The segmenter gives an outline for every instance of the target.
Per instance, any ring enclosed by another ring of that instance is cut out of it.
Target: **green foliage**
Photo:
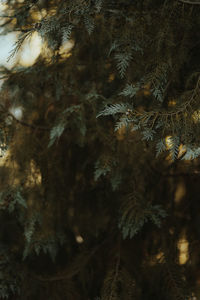
[[[131,98],[135,96],[136,94],[140,89],[140,88],[139,84],[134,85],[132,84],[127,84],[123,91],[120,93],[120,95],[125,96],[129,96]]]
[[[148,128],[146,129],[142,132],[143,136],[143,138],[141,139],[145,140],[150,141],[148,140],[153,140],[154,138],[154,134],[156,133],[155,130]]]
[[[124,113],[126,112],[128,108],[127,104],[121,103],[116,103],[118,104],[114,104],[107,107],[102,111],[98,113],[97,117],[110,115],[114,115],[118,113]]]
[[[48,146],[49,147],[50,147],[54,144],[56,140],[60,138],[70,121],[69,119],[72,113],[77,113],[78,116],[74,122],[75,124],[79,129],[82,135],[85,136],[86,130],[86,128],[84,120],[81,113],[81,106],[79,105],[74,105],[64,110],[61,115],[56,121],[56,125],[51,129],[50,134],[50,140]]]
[[[28,32],[20,34],[20,36],[16,42],[15,42],[13,50],[11,50],[10,55],[8,57],[7,61],[8,61],[16,55],[22,46],[25,40],[31,37],[31,36],[33,32],[34,31],[28,31]]]
[[[187,146],[186,152],[184,156],[183,155],[182,159],[187,160],[192,160],[196,158],[200,155],[200,148],[198,147],[199,148],[194,148]]]
[[[122,214],[120,218],[119,225],[120,230],[121,228],[122,234],[124,239],[128,238],[126,237],[132,238],[141,230],[145,223],[149,221],[153,222],[156,226],[160,227],[162,218],[166,217],[167,215],[165,211],[162,207],[158,205],[144,204],[142,203],[141,199],[137,199],[136,197],[131,195],[122,208]]]
[[[89,34],[89,35],[93,32],[95,24],[94,21],[94,19],[90,17],[86,16],[84,17],[84,21],[85,27],[86,29]]]
[[[0,67],[2,83],[0,94],[1,100],[0,137],[0,298],[11,300],[53,299],[84,300],[181,299],[199,299],[199,218],[200,204],[198,199],[199,191],[200,120],[199,33],[200,28],[199,13],[200,5],[188,1],[130,0],[104,1],[100,0],[50,1],[2,1],[7,5],[1,20],[1,34],[19,33],[17,41],[8,57],[12,61],[23,53],[26,42],[37,36],[42,38],[41,54],[31,67],[20,66],[20,62],[13,67]],[[19,107],[23,113],[18,119],[14,113]],[[182,242],[185,246],[185,255],[182,249]],[[186,261],[181,262],[182,255]]]
[[[125,53],[119,53],[115,55],[115,58],[117,62],[117,68],[119,72],[121,78],[123,78],[125,75],[127,69],[129,65],[132,58],[132,54],[128,52],[123,52]]]
[[[62,42],[65,43],[70,39],[73,27],[74,26],[70,24],[66,26],[63,28],[63,31]]]
[[[48,147],[52,146],[58,137],[59,138],[61,136],[65,128],[65,124],[66,126],[65,122],[61,123],[63,122],[60,123],[51,129],[50,136],[50,141]]]
[[[166,150],[166,143],[164,139],[162,139],[158,141],[156,145],[156,157],[158,157],[162,152]]]
[[[158,65],[155,71],[147,76],[149,82],[151,82],[152,87],[151,92],[152,90],[153,95],[158,101],[163,102],[165,94],[165,91],[167,87],[168,80],[168,76],[169,70],[168,72],[169,66],[165,63],[160,64],[162,65]]]
[[[36,229],[36,225],[37,223],[41,224],[41,219],[40,215],[37,214],[39,213],[34,213],[32,217],[28,219],[28,222],[25,227],[25,231],[24,233],[26,242],[23,254],[23,259],[26,259],[30,251],[31,246],[34,234]]]
[[[10,213],[15,211],[17,205],[23,206],[21,207],[27,208],[27,206],[26,201],[22,195],[22,191],[21,187],[18,187],[14,188],[9,188],[5,190],[0,192],[0,197],[1,209],[7,209]]]
[[[170,143],[170,153],[173,161],[175,161],[177,159],[179,151],[180,142],[179,137],[175,136],[173,137],[171,137],[170,140],[169,145]]]
[[[119,187],[122,181],[122,177],[120,173],[118,172],[116,172],[111,178],[111,183],[113,191],[116,191]]]
[[[105,164],[106,165],[101,165],[101,163],[99,160],[95,163],[95,167],[94,178],[96,182],[102,175],[105,176],[109,171],[110,173],[110,166]]]
[[[128,116],[127,115],[123,115],[116,124],[115,127],[115,131],[117,131],[121,128],[126,127],[128,127],[131,121],[130,120]]]
[[[40,255],[40,252],[43,251],[45,255],[46,254],[49,254],[53,262],[55,262],[56,257],[60,246],[62,246],[65,240],[59,238],[61,237],[58,234],[58,238],[54,236],[49,236],[40,240],[35,240],[33,244],[33,247],[37,255]]]

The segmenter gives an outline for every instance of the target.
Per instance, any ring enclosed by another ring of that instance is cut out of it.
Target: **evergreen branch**
[[[17,41],[14,45],[15,46],[13,50],[11,50],[10,55],[7,60],[8,63],[10,59],[14,57],[17,52],[18,52],[22,45],[25,40],[25,39],[30,38],[31,34],[32,36],[33,30],[29,30],[29,31],[24,33]]]
[[[159,205],[153,205],[146,203],[146,204],[141,202],[143,201],[134,194],[131,194],[128,199],[123,205],[121,209],[122,212],[121,215],[118,226],[121,231],[122,231],[123,239],[125,239],[128,237],[131,239],[141,230],[145,223],[149,221],[153,223],[158,227],[162,226],[161,225],[161,220],[167,216],[167,214],[163,208]]]
[[[129,116],[135,118],[139,118],[139,122],[143,124],[145,120],[145,125],[150,122],[155,123],[156,120],[161,118],[166,119],[166,123],[168,120],[168,118],[170,118],[173,124],[174,123],[175,125],[177,116],[181,116],[182,115],[189,110],[191,110],[192,104],[196,102],[199,98],[200,92],[200,77],[199,77],[195,88],[193,91],[191,96],[189,100],[185,102],[182,106],[179,107],[175,110],[170,111],[160,110],[145,111],[141,112],[136,109],[130,110],[129,111]]]
[[[119,72],[121,78],[123,78],[131,60],[132,60],[132,53],[130,52],[125,52],[123,53],[117,53],[115,56],[116,61],[117,59],[117,68]]]
[[[99,112],[97,115],[97,118],[101,116],[114,115],[118,113],[125,113],[127,111],[128,107],[128,105],[123,103],[115,103],[117,104],[113,104],[109,106],[106,106],[104,110]]]
[[[147,126],[148,124],[152,125],[150,129],[152,130],[156,123],[156,121],[160,121],[162,123],[159,125],[163,125],[169,121],[168,119],[170,119],[171,124],[173,128],[177,122],[177,117],[181,118],[182,115],[184,119],[185,118],[184,113],[191,109],[193,103],[194,103],[199,99],[200,91],[200,78],[199,76],[196,86],[193,91],[191,96],[188,101],[187,101],[181,106],[176,109],[177,110],[167,111],[158,109],[158,110],[147,111],[143,111],[141,112],[136,109],[130,109],[128,105],[123,103],[118,103],[105,107],[105,109],[98,114],[97,117],[101,116],[114,115],[118,113],[127,114],[129,118],[129,122],[137,122],[139,123],[135,126],[139,128],[142,125]],[[126,88],[122,93],[123,93],[124,96],[127,92]],[[132,87],[130,86],[129,85],[130,93],[132,93]]]

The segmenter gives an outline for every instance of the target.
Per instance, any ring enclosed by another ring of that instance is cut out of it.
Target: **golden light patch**
[[[112,82],[115,78],[115,74],[111,73],[113,74],[109,74],[108,82]]]
[[[40,171],[35,164],[36,163],[32,160],[31,159],[30,166],[30,172],[28,176],[27,177],[26,186],[28,187],[37,186],[35,185],[40,185],[42,180],[41,172]]]
[[[143,87],[143,88],[142,92],[144,96],[148,96],[151,95],[152,91],[151,90],[151,83],[146,83]]]
[[[179,264],[182,265],[186,263],[188,261],[189,257],[189,252],[188,250],[189,246],[189,242],[183,237],[184,238],[180,238],[177,245],[179,250]]]
[[[38,34],[37,32],[34,32],[32,36],[24,41],[24,43],[22,47],[21,56],[20,54],[19,64],[25,67],[28,67],[34,64],[41,52],[42,42],[41,38]]]
[[[112,64],[108,63],[106,65],[105,63],[105,68],[108,69],[112,66],[110,65]]]
[[[164,257],[164,253],[163,252],[159,252],[156,256],[156,260],[160,260]]]
[[[174,202],[177,204],[179,204],[185,195],[186,193],[186,188],[184,182],[179,182],[177,185],[174,197]]]
[[[62,58],[68,58],[73,55],[71,54],[73,53],[65,53],[61,54],[62,56]],[[60,53],[60,52],[59,51],[59,53]]]
[[[11,22],[11,23],[13,26],[17,24],[17,19],[15,18],[13,18]]]
[[[1,149],[0,165],[1,166],[2,166],[7,162],[5,161],[9,160],[10,151],[8,149],[4,154]]]
[[[200,110],[195,111],[192,115],[192,118],[195,123],[196,123],[200,122]]]
[[[62,45],[59,50],[59,54],[62,55],[63,58],[67,58],[71,56],[73,54],[71,53],[70,52],[74,46],[74,41],[72,40],[70,40],[66,42],[62,44]]]
[[[76,237],[76,242],[79,243],[79,244],[84,242],[84,240],[82,236],[78,235]]]
[[[162,261],[164,257],[164,253],[162,251],[158,253],[159,254],[154,255],[150,258],[149,263],[151,266],[156,265],[161,262],[162,262]]]
[[[144,96],[148,96],[151,95],[151,91],[147,89],[146,88],[143,92]]]
[[[36,11],[32,11],[31,16],[32,19],[36,22],[40,21],[42,18],[42,16],[40,12]]]
[[[166,161],[171,162],[172,162],[171,155],[167,155],[165,159]]]
[[[124,126],[123,126],[117,130],[117,135],[116,133],[117,140],[121,141],[122,140],[125,138],[126,128],[125,124]]]
[[[165,139],[166,148],[167,150],[171,150],[173,147],[173,141],[172,136],[166,136]],[[180,158],[184,153],[185,155],[186,150],[186,147],[182,144],[180,144],[178,148],[178,153],[177,158]],[[172,160],[171,155],[170,153],[166,158],[167,162],[168,161]]]
[[[8,8],[8,5],[4,3],[0,2],[0,11],[2,12]]]
[[[176,101],[173,99],[169,101],[168,104],[169,107],[172,107],[176,105]]]
[[[39,116],[39,112],[37,111],[33,111],[31,114],[31,115],[29,120],[30,124],[35,122],[34,121],[38,120]]]
[[[172,137],[173,136],[166,136],[165,139],[166,148],[167,150],[171,149],[172,143],[172,139],[171,141]]]
[[[178,158],[179,158],[184,154],[186,153],[186,148],[182,143],[179,147],[179,149]]]
[[[145,89],[150,90],[151,88],[151,83],[149,83],[151,82],[147,83],[142,87]]]

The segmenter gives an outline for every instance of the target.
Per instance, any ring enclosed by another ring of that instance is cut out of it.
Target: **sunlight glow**
[[[195,123],[196,123],[200,122],[200,110],[195,111],[192,115],[192,117]]]
[[[0,1],[0,13],[2,13],[8,6],[4,3],[2,2],[4,1]]]
[[[166,136],[165,139],[166,148],[168,151],[171,147],[171,140],[172,136]]]
[[[40,185],[42,181],[42,176],[39,168],[37,167],[35,162],[33,161],[35,160],[31,160],[30,165],[30,171],[27,177],[27,182],[26,180],[25,186],[30,187],[32,187]]]
[[[171,99],[168,103],[168,106],[171,107],[175,106],[176,104],[176,100],[175,99]]]
[[[19,63],[21,65],[25,67],[28,67],[34,64],[41,52],[42,41],[40,37],[36,31],[31,37],[31,38],[26,40],[24,43],[22,51],[20,56]]]
[[[112,82],[115,78],[115,74],[114,73],[110,73],[112,74],[109,74],[108,82]]]
[[[9,110],[10,114],[13,116],[14,116],[15,119],[20,120],[22,119],[23,115],[23,108],[21,107],[11,107]]]
[[[177,244],[179,251],[179,264],[182,265],[186,263],[188,261],[189,257],[189,253],[188,249],[189,247],[189,242],[183,237],[184,238],[180,238],[178,242],[178,246]]]
[[[71,52],[71,50],[74,46],[74,41],[72,40],[70,40],[66,42],[61,45],[59,52],[59,54],[63,56],[65,58],[69,58],[67,57],[71,56],[70,50]]]
[[[173,149],[174,144],[173,139],[173,137],[171,136],[166,136],[165,139],[166,149],[169,150]],[[178,153],[177,158],[180,158],[186,151],[186,149],[185,145],[181,144],[180,144],[178,148]],[[172,161],[171,152],[166,158],[166,160],[171,161]]]
[[[179,204],[185,195],[186,193],[186,188],[184,182],[179,182],[177,185],[174,198],[174,202],[177,204]]]
[[[76,242],[79,243],[83,243],[84,241],[85,240],[81,237],[83,236],[77,235],[76,238]]]
[[[17,55],[13,58],[8,61],[7,60],[9,56],[9,53],[12,51],[14,43],[16,42],[17,38],[17,34],[12,32],[13,33],[7,33],[9,34],[0,36],[0,65],[1,65],[9,69],[10,69],[16,64],[18,57],[18,55]]]

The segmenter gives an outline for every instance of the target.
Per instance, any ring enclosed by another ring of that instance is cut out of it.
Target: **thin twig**
[[[0,80],[3,80],[8,78],[9,76],[10,75],[6,75],[1,77],[0,76]]]
[[[185,0],[178,0],[181,2],[186,4],[195,5],[200,5],[200,2],[193,1]]]
[[[108,238],[107,237],[104,241],[95,247],[91,251],[88,256],[86,260],[82,263],[82,265],[77,268],[73,268],[75,267],[72,265],[73,266],[66,271],[65,270],[65,274],[56,275],[51,277],[34,276],[34,278],[40,281],[45,282],[50,282],[64,280],[70,279],[74,277],[76,275],[81,271],[83,267],[85,267],[93,256],[108,240]]]
[[[27,123],[16,118],[15,117],[13,114],[9,113],[8,115],[12,117],[14,121],[23,126],[28,127],[32,129],[36,129],[41,130],[48,131],[51,129],[48,127],[38,126],[33,124]]]

